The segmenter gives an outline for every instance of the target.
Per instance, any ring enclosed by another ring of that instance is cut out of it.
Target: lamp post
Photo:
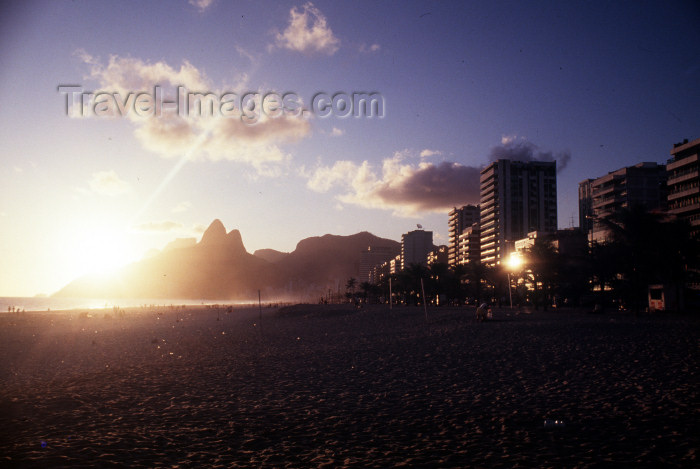
[[[511,273],[519,269],[523,262],[520,254],[516,251],[510,253],[509,259],[505,262],[508,269],[507,273],[508,279],[510,305],[510,309],[513,310],[512,294],[511,277]]]

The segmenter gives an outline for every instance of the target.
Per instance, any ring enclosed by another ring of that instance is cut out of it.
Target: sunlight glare
[[[82,274],[91,273],[108,273],[134,260],[126,235],[123,231],[109,229],[102,227],[86,230],[73,240],[71,256],[75,271]]]

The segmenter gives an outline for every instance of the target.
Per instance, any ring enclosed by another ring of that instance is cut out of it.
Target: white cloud
[[[200,12],[202,12],[209,8],[212,4],[213,4],[214,0],[189,0],[189,4],[190,4],[198,8]]]
[[[178,222],[171,221],[165,220],[167,221],[159,221],[142,223],[133,227],[137,231],[147,233],[164,233],[181,230],[183,228],[183,224]]]
[[[271,119],[261,112],[258,102],[250,114],[252,119],[243,121],[241,116],[199,115],[164,110],[160,116],[139,117],[134,111],[126,116],[135,127],[135,136],[144,148],[164,157],[181,157],[186,154],[189,159],[229,160],[248,164],[258,171],[260,175],[273,175],[281,172],[270,169],[271,165],[287,162],[292,156],[280,149],[279,144],[294,142],[306,137],[310,132],[310,122],[304,118],[284,115]],[[141,91],[153,92],[154,85],[163,86],[164,99],[174,99],[175,91],[179,85],[189,92],[211,92],[217,97],[224,93],[211,89],[210,81],[205,74],[186,61],[178,68],[161,61],[152,63],[129,57],[111,56],[107,65],[103,65],[99,60],[81,50],[76,52],[90,69],[90,77],[99,83],[101,90],[120,93],[122,97]],[[231,88],[226,88],[227,92],[236,92]]]
[[[414,216],[421,212],[441,212],[466,203],[479,203],[479,176],[480,168],[466,166],[453,162],[443,162],[437,165],[425,161],[418,164],[405,163],[406,152],[396,152],[393,157],[385,159],[382,163],[381,173],[373,168],[367,160],[359,164],[349,161],[337,161],[331,166],[319,166],[308,178],[307,187],[317,192],[327,192],[333,188],[340,187],[343,192],[335,197],[341,202],[369,208],[391,210],[398,216]]]
[[[181,202],[170,211],[174,213],[179,213],[187,211],[192,205],[191,202],[187,201],[182,201],[184,202]]]
[[[378,52],[381,48],[379,44],[373,44],[369,46],[368,46],[364,43],[360,45],[359,50],[362,53],[371,53]]]
[[[275,44],[278,48],[283,48],[309,55],[318,53],[319,54],[333,55],[339,48],[340,40],[333,33],[327,22],[326,18],[310,1],[301,6],[301,12],[294,6],[290,11],[290,18],[288,27],[281,33],[277,32]]]
[[[90,188],[96,193],[108,196],[115,196],[127,193],[131,191],[131,187],[130,184],[120,178],[114,170],[93,173],[92,178],[89,184]]]
[[[334,185],[348,185],[352,180],[352,176],[358,172],[358,166],[352,161],[341,160],[336,162],[332,167],[318,167],[309,177],[307,183],[307,187],[317,192],[326,192],[331,189]]]
[[[502,135],[501,138],[501,144],[503,145],[507,145],[509,144],[516,139],[516,136],[510,135]]]
[[[438,150],[425,149],[420,152],[420,157],[423,158],[427,158],[433,156],[442,155],[442,152]]]
[[[140,59],[129,57],[120,57],[116,55],[111,55],[107,65],[103,65],[98,58],[92,56],[82,49],[75,51],[81,60],[90,66],[90,72],[89,77],[98,81],[104,90],[121,93],[124,97],[128,92],[152,91],[154,85],[171,85],[172,87],[183,86],[189,90],[198,91],[209,89],[206,76],[185,59],[179,70],[162,61],[153,63],[145,62]]]
[[[204,233],[208,227],[207,225],[201,224],[196,224],[192,226],[192,231],[197,234],[201,234],[200,235]]]
[[[331,132],[330,135],[333,136],[341,136],[345,134],[345,131],[336,127],[333,127]]]

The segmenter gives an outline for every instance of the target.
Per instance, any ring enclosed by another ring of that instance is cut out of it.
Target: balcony
[[[700,176],[700,169],[696,168],[688,171],[678,172],[669,176],[667,181],[667,185],[670,186],[694,179],[698,179]]]
[[[699,154],[695,154],[685,158],[680,159],[676,161],[669,162],[667,165],[667,172],[671,172],[677,169],[695,162],[699,162],[698,155]]]
[[[668,194],[668,200],[670,201],[680,199],[691,196],[700,194],[699,187],[693,187],[685,190],[680,191]]]
[[[696,202],[680,206],[670,206],[668,210],[669,214],[676,214],[674,215],[682,214],[688,212],[696,211],[700,210],[700,202]]]

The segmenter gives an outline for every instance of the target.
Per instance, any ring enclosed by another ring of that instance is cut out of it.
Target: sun
[[[84,274],[94,273],[101,274],[109,273],[125,265],[134,260],[128,236],[124,231],[102,227],[96,227],[82,231],[73,238],[68,256],[72,265],[72,269],[77,273]]]

